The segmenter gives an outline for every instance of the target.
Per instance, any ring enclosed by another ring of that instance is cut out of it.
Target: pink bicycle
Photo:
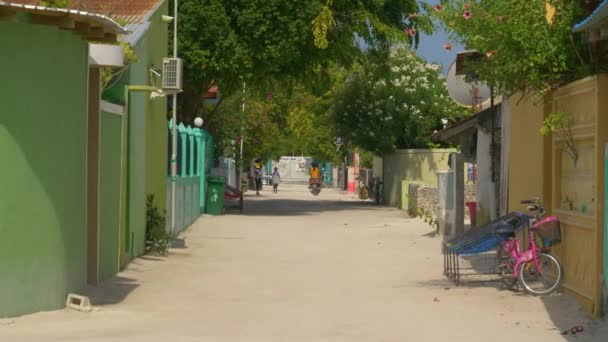
[[[535,213],[534,217],[526,215],[530,220],[528,235],[529,243],[529,248],[521,252],[519,242],[513,231],[498,232],[499,234],[508,238],[500,244],[497,250],[497,256],[500,261],[499,271],[502,278],[503,287],[512,288],[518,283],[522,286],[525,291],[533,295],[546,295],[556,291],[559,287],[563,278],[563,271],[561,263],[554,255],[550,254],[550,248],[553,243],[561,239],[561,232],[558,218],[554,216],[543,218],[545,211],[539,199],[521,201],[522,204],[529,204],[528,210]],[[536,242],[537,238],[543,242],[539,247]]]

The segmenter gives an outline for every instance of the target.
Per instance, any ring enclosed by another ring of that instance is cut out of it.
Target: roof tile
[[[148,14],[155,9],[166,0],[71,0],[70,8],[81,10],[92,13],[96,13],[105,15],[115,19],[119,19],[129,24],[134,24],[144,22]],[[7,0],[8,2],[22,4],[37,5],[41,2],[38,0]]]

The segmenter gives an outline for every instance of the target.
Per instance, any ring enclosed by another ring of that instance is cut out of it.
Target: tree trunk
[[[184,83],[184,90],[180,97],[181,101],[181,109],[178,121],[186,123],[191,123],[200,111],[203,101],[203,92],[205,87],[201,84]]]

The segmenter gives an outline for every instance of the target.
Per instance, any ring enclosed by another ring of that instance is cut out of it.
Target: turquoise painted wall
[[[166,186],[167,140],[166,128],[167,110],[166,98],[156,98],[151,101],[149,92],[131,92],[129,102],[129,158],[128,213],[127,252],[133,257],[141,255],[145,252],[145,221],[146,199],[147,193],[155,194],[156,203],[159,208],[164,208],[166,199]],[[168,12],[168,6],[165,2],[150,19],[151,25],[145,36],[133,47],[139,61],[129,67],[128,85],[155,85],[160,86],[160,79],[153,77],[149,71],[151,67],[162,68],[162,58],[167,56],[168,38],[168,25],[161,22],[161,16]]]
[[[0,40],[3,50],[12,53],[0,53],[0,65],[4,66],[0,86],[0,153],[2,165],[0,175],[0,317],[20,315],[42,310],[58,309],[64,306],[67,292],[79,290],[86,283],[86,179],[87,43],[72,33],[47,26],[26,24],[27,16],[20,16],[17,22],[0,22]]]
[[[100,281],[108,279],[118,272],[120,267],[119,256],[120,226],[121,222],[120,216],[122,203],[121,192],[121,129],[123,116],[114,114],[101,112],[100,171],[99,246],[99,275]]]

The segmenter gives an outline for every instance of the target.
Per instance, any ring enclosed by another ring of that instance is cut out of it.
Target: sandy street
[[[223,217],[201,217],[177,242],[169,258],[146,257],[135,261],[115,278],[90,291],[96,309],[90,313],[62,310],[0,321],[0,341],[216,341],[220,342],[263,341],[349,341],[566,341],[560,332],[580,323],[586,327],[573,341],[607,341],[605,324],[590,322],[571,299],[564,295],[537,298],[518,292],[501,290],[498,283],[473,284],[456,287],[442,276],[441,241],[423,221],[409,218],[403,211],[376,207],[356,200],[351,196],[326,189],[315,199],[303,185],[282,185],[278,195],[265,190],[260,198],[247,197],[245,214],[231,212]]]

